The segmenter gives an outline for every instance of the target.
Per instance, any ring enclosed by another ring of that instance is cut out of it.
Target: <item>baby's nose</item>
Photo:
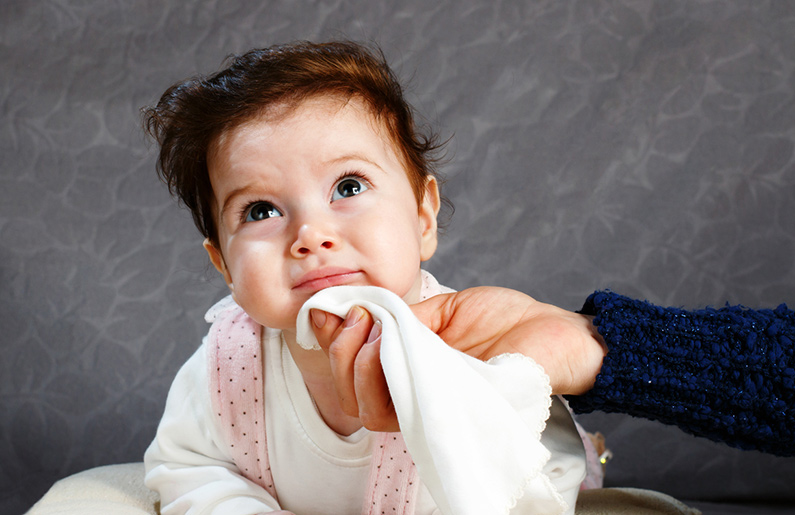
[[[300,257],[323,250],[332,250],[339,244],[332,231],[325,227],[314,224],[304,224],[299,228],[296,239],[291,247],[291,253],[296,257]]]

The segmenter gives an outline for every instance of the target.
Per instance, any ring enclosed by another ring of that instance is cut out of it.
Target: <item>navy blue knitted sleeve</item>
[[[672,424],[690,433],[744,449],[754,449],[783,456],[795,456],[795,314],[783,304],[774,310],[750,310],[738,306],[692,311],[661,307],[608,292],[595,292],[587,300],[581,312],[595,316],[594,323],[607,343],[608,351],[593,389],[584,395],[567,397],[575,412],[584,413],[594,411],[619,412]]]

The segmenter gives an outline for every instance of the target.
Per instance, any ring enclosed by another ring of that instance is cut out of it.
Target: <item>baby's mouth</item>
[[[316,292],[329,287],[341,285],[349,284],[359,278],[362,274],[360,271],[342,268],[330,267],[311,271],[300,277],[293,287],[293,290]]]

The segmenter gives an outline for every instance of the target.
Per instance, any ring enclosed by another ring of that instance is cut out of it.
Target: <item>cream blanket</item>
[[[144,487],[144,466],[142,462],[98,467],[78,473],[58,481],[36,505],[29,511],[29,515],[158,515],[158,495]],[[610,488],[584,491],[577,502],[575,515],[699,515],[698,510],[692,509],[668,495],[648,490]]]

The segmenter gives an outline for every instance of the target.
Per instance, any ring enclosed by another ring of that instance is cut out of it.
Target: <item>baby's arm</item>
[[[203,345],[180,369],[171,387],[165,409],[154,440],[146,452],[144,459],[146,466],[146,485],[161,495],[161,515],[191,514],[248,515],[263,513],[290,513],[280,510],[278,502],[261,487],[242,476],[232,460],[222,449],[226,448],[221,435],[215,426],[207,379],[205,349]]]

